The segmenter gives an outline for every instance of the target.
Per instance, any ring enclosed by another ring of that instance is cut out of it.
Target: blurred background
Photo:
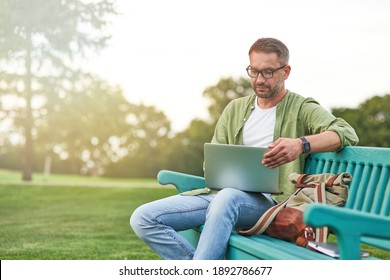
[[[383,0],[310,1],[306,0],[245,1],[113,0],[0,0],[0,169],[19,170],[24,181],[32,181],[35,173],[140,178],[153,178],[160,169],[171,169],[202,176],[203,144],[211,140],[215,123],[229,100],[252,93],[245,69],[249,62],[247,53],[251,44],[260,37],[275,37],[283,41],[290,49],[292,71],[286,87],[304,96],[313,97],[334,114],[345,119],[354,126],[360,138],[360,146],[390,147],[390,16],[390,2]]]

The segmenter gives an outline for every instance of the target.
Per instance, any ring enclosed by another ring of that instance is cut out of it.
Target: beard
[[[260,84],[256,84],[252,86],[253,89],[258,98],[263,98],[265,99],[273,97],[280,91],[283,85],[283,80],[280,80],[273,88],[262,83]],[[266,87],[268,88],[267,92],[263,93],[261,93],[256,90],[256,86],[261,86]]]

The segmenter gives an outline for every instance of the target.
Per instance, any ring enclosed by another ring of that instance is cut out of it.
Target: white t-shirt
[[[255,107],[246,123],[245,122],[243,133],[243,141],[244,145],[252,146],[265,147],[269,145],[273,142],[275,122],[276,120],[276,106],[268,109],[261,109],[257,104],[257,97],[255,103]]]

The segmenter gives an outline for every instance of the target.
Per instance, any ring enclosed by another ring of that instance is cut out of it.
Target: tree
[[[36,142],[39,154],[45,154],[45,164],[47,173],[50,169],[50,163],[53,158],[61,158],[62,165],[67,164],[71,167],[66,171],[77,174],[83,174],[100,175],[104,173],[105,167],[111,163],[119,160],[127,154],[127,142],[131,140],[129,136],[132,127],[127,117],[135,112],[135,105],[128,103],[119,87],[111,85],[95,77],[91,76],[70,93],[59,102],[46,106],[50,111],[43,115],[37,126],[37,137]]]
[[[163,157],[165,160],[161,165],[161,169],[168,169],[200,176],[203,176],[203,163],[204,159],[203,148],[205,142],[210,142],[213,134],[213,126],[209,123],[199,119],[194,119],[187,129],[175,135],[165,146],[163,150]]]
[[[206,88],[203,94],[210,102],[208,109],[209,113],[211,117],[211,121],[214,125],[216,123],[225,107],[230,101],[239,97],[245,96],[253,93],[249,79],[241,78],[235,79],[231,77],[226,78],[222,78],[216,85]]]
[[[382,96],[375,96],[363,102],[356,108],[336,108],[332,109],[332,113],[336,116],[343,118],[353,126],[360,140],[359,145],[363,146],[386,147],[390,147],[390,93]]]
[[[0,96],[9,98],[13,96],[16,101],[14,106],[8,112],[8,118],[14,119],[14,125],[19,126],[24,136],[23,167],[23,180],[30,181],[32,177],[34,148],[33,143],[36,132],[35,125],[45,111],[45,105],[58,101],[77,85],[84,75],[81,71],[80,64],[87,55],[101,50],[106,44],[109,38],[105,30],[110,16],[115,14],[114,5],[110,0],[103,0],[90,2],[75,0],[1,0],[0,8]],[[42,104],[36,109],[33,105],[37,103]]]
[[[139,105],[132,105],[126,118],[128,125],[126,132],[122,138],[122,148],[125,154],[120,160],[112,162],[107,168],[105,174],[106,176],[133,177],[155,177],[158,171],[162,168],[164,161],[171,160],[165,156],[171,142],[167,139],[170,133],[170,123],[165,114],[154,107],[141,104]]]

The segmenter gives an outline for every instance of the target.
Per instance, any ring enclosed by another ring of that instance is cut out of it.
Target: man
[[[341,150],[344,146],[357,144],[358,139],[353,128],[343,120],[335,117],[310,98],[305,98],[285,89],[285,81],[290,75],[289,52],[284,43],[272,38],[263,38],[256,41],[249,50],[249,65],[246,70],[251,79],[254,94],[234,100],[228,104],[217,123],[212,142],[226,144],[242,144],[252,146],[268,146],[271,150],[265,154],[262,160],[263,164],[272,168],[280,166],[280,186],[286,197],[293,192],[293,185],[288,182],[288,175],[293,172],[302,173],[305,157],[310,153]],[[164,259],[223,259],[231,232],[235,229],[254,225],[260,216],[276,203],[269,194],[250,193],[228,188],[218,191],[190,196],[177,195],[143,205],[134,212],[130,221],[132,227],[136,234]],[[203,224],[204,227],[196,249],[176,231],[192,228]]]

